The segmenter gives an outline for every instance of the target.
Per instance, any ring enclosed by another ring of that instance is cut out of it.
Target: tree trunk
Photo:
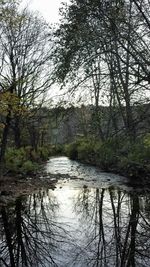
[[[4,161],[6,148],[7,144],[7,142],[9,131],[11,120],[11,111],[9,111],[7,115],[6,120],[5,126],[3,132],[1,144],[0,153],[0,163],[2,163]]]
[[[17,117],[15,120],[14,130],[14,134],[15,144],[16,148],[20,148],[21,146],[21,137],[20,128],[19,123],[20,125],[19,120]]]

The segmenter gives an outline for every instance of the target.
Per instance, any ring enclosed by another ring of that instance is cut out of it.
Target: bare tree
[[[10,96],[5,104],[6,108],[6,115],[4,119],[4,128],[2,136],[0,159],[2,160],[4,156],[10,126],[13,128],[16,147],[20,147],[21,143],[20,129],[23,116],[29,116],[28,112],[30,108],[35,107],[38,102],[42,100],[44,94],[50,86],[50,59],[49,52],[51,48],[50,41],[50,30],[47,24],[40,18],[30,13],[25,9],[20,11],[17,4],[13,3],[10,7],[9,3],[3,10],[3,16],[1,22],[1,30],[0,45],[4,55],[3,58],[3,67],[1,71],[0,78],[1,94],[3,102],[5,101],[4,95]]]

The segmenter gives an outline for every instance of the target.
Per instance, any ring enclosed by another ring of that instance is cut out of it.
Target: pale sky
[[[69,0],[22,0],[21,7],[25,7],[27,6],[29,10],[34,11],[38,11],[44,18],[48,23],[58,23],[59,21],[59,9],[61,6],[61,2],[68,3],[71,1]],[[54,103],[54,105],[58,103],[57,102],[64,99],[63,93],[61,90],[61,93],[58,85],[55,85],[50,88],[50,90],[48,96],[49,99],[53,99]],[[68,97],[67,98],[68,100]],[[65,99],[66,101],[66,98]]]
[[[23,5],[27,5],[28,3],[28,8],[34,11],[39,11],[43,17],[44,17],[47,22],[53,23],[57,23],[59,20],[59,9],[61,6],[61,2],[65,2],[69,3],[69,0],[23,0]]]

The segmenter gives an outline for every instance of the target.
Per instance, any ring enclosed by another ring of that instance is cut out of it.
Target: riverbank
[[[131,179],[131,182],[141,184],[145,183],[150,185],[150,170],[148,166],[143,164],[143,165],[139,163],[133,162],[129,162],[123,166],[120,167],[120,164],[109,166],[103,167],[105,166],[101,166],[97,160],[92,159],[88,160],[89,159],[83,159],[81,160],[79,159],[80,162],[88,164],[101,168],[103,168],[103,171],[110,173],[118,174],[129,178]]]
[[[50,158],[43,166],[40,171],[37,171],[36,173],[24,176],[20,174],[18,175],[7,174],[0,177],[0,206],[5,206],[9,203],[14,203],[15,199],[21,195],[30,195],[39,193],[41,189],[46,191],[50,189],[55,190],[56,188],[60,188],[64,185],[70,184],[68,183],[74,184],[75,187],[85,188],[91,187],[98,188],[100,185],[104,188],[123,188],[127,190],[136,190],[139,192],[142,190],[150,190],[150,179],[132,179],[125,176],[115,175],[115,170],[112,170],[112,173],[102,171],[99,167],[95,167],[89,162],[86,164],[80,161],[71,160],[64,156]]]
[[[122,175],[128,177],[132,179],[140,179],[141,183],[150,181],[150,135],[137,139],[135,143],[130,143],[129,140],[123,139],[125,140],[119,139],[111,139],[104,142],[99,142],[92,139],[83,138],[76,141],[65,146],[65,152],[68,157],[72,159],[78,160],[84,163],[87,163],[98,167],[107,172],[111,172]]]
[[[18,197],[21,195],[28,195],[39,192],[41,189],[44,190],[52,189],[53,191],[56,187],[57,183],[61,181],[71,180],[75,180],[78,178],[74,175],[64,174],[60,172],[61,173],[52,173],[44,170],[44,166],[46,166],[47,162],[44,163],[46,164],[40,165],[41,169],[39,172],[39,170],[35,172],[31,173],[27,175],[24,175],[24,173],[17,174],[9,173],[1,175],[0,176],[0,206],[4,206],[12,202]]]
[[[0,204],[2,205],[6,205],[8,201],[10,202],[14,200],[18,196],[20,196],[20,194],[25,195],[29,195],[29,194],[37,191],[42,188],[45,189],[49,189],[47,188],[54,189],[55,189],[55,186],[58,180],[58,177],[53,176],[55,175],[50,176],[50,174],[45,175],[44,173],[42,178],[41,178],[39,173],[36,174],[36,175],[24,177],[15,175],[0,176]]]

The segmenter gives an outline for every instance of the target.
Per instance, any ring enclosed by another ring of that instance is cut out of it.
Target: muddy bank
[[[126,165],[121,167],[118,165],[110,165],[110,166],[106,164],[106,166],[99,164],[99,162],[95,160],[91,159],[81,159],[83,160],[76,159],[76,161],[93,166],[97,167],[105,172],[123,176],[123,177],[127,177],[131,183],[135,183],[143,185],[148,184],[150,187],[150,170],[148,166],[143,164],[144,165],[133,162],[130,162],[130,163]]]
[[[0,176],[0,205],[4,205],[8,202],[13,201],[17,196],[24,195],[28,195],[31,193],[38,191],[42,189],[46,189],[44,190],[50,189],[54,190],[56,187],[57,182],[61,179],[68,179],[72,180],[77,179],[77,177],[66,174],[56,173],[57,174],[42,171],[37,173],[30,176],[14,175],[6,175]]]
[[[8,201],[11,201],[21,194],[24,195],[28,195],[42,188],[47,189],[47,188],[54,189],[55,189],[55,186],[58,180],[58,176],[50,176],[50,174],[41,178],[40,175],[35,175],[32,177],[28,177],[8,176],[1,176],[0,179],[0,205],[4,205],[7,204]]]

